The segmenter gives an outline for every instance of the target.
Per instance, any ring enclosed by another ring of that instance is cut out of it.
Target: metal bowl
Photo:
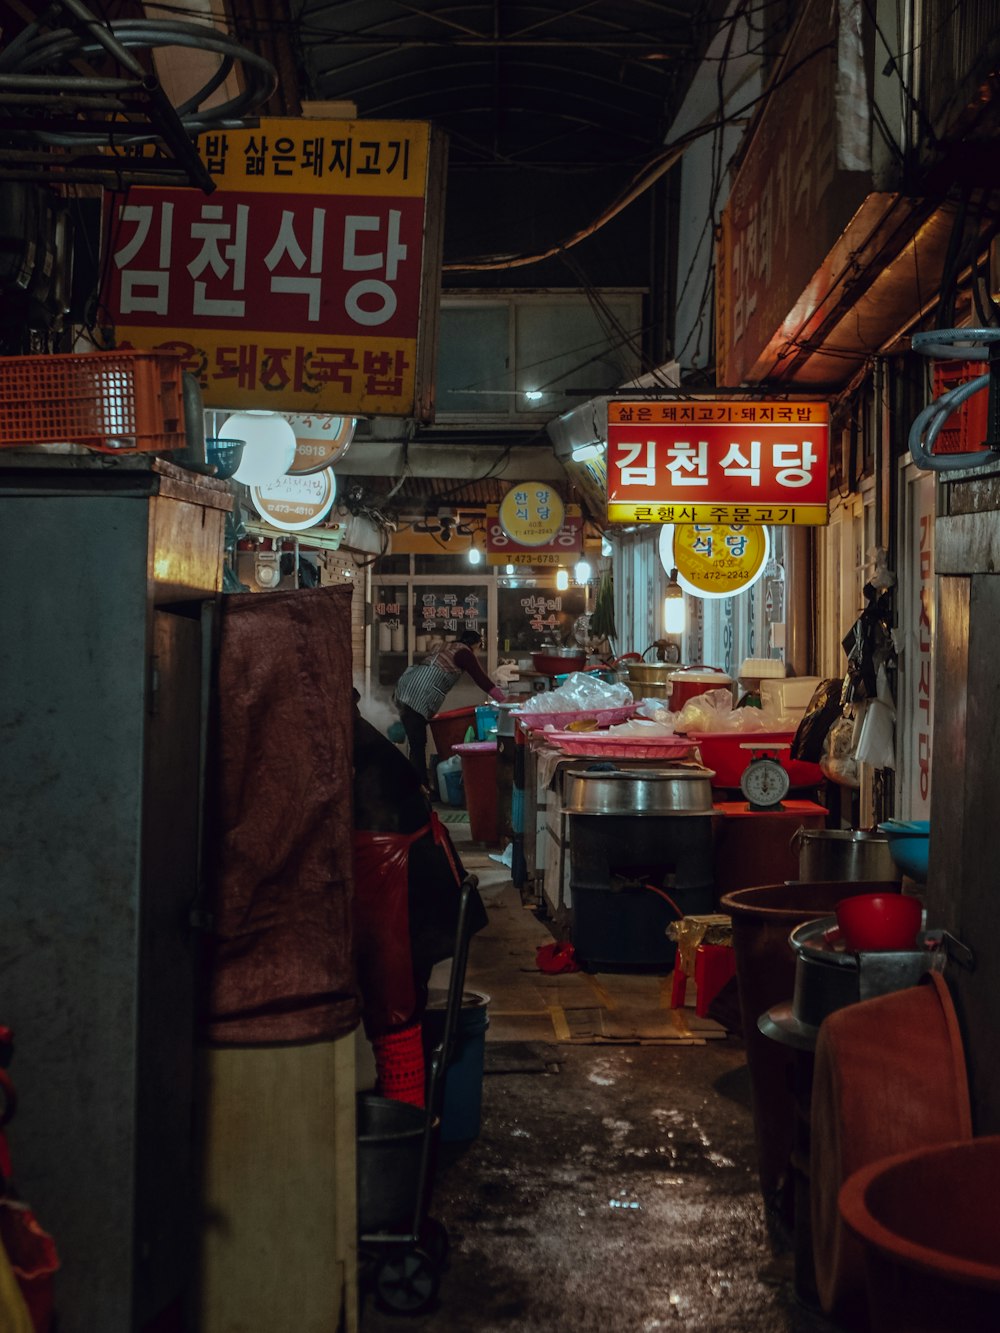
[[[564,814],[634,817],[712,815],[711,771],[693,763],[653,769],[620,770],[612,768],[572,769],[564,774]]]

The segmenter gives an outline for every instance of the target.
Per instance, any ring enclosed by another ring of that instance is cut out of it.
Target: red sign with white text
[[[608,409],[608,518],[610,522],[651,523],[824,525],[828,520],[829,406],[824,403],[698,401],[610,402]]]
[[[419,416],[422,303],[437,285],[437,255],[424,249],[430,187],[431,129],[425,122],[329,122],[306,119],[262,120],[255,129],[230,129],[199,138],[199,149],[218,190],[207,198],[196,190],[144,187],[110,199],[105,222],[107,249],[105,305],[112,313],[120,346],[173,350],[198,379],[206,406],[334,414]]]

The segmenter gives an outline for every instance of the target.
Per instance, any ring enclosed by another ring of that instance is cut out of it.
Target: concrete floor
[[[387,1333],[402,1327],[434,1333],[650,1333],[662,1329],[789,1333],[830,1333],[836,1326],[796,1300],[791,1256],[769,1247],[757,1184],[747,1074],[741,1041],[688,1009],[671,1012],[664,978],[575,974],[548,978],[535,967],[535,949],[552,935],[521,902],[502,869],[468,846],[461,848],[468,867],[479,875],[491,922],[471,947],[466,987],[490,995],[480,1136],[470,1143],[441,1145],[431,1210],[450,1234],[450,1252],[437,1303],[428,1313],[403,1319],[380,1311],[370,1293],[363,1305],[362,1333]]]

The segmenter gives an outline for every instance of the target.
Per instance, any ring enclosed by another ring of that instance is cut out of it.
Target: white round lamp
[[[231,416],[221,426],[221,438],[229,440],[243,440],[245,444],[240,464],[233,475],[235,480],[247,486],[264,485],[288,472],[296,453],[296,438],[293,428],[285,417],[277,413],[249,411]]]

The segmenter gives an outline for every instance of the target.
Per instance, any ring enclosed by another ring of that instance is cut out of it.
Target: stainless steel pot
[[[889,840],[885,835],[857,830],[832,830],[799,828],[793,836],[792,846],[799,853],[799,880],[808,882],[831,880],[864,881],[899,881],[900,873],[889,852]]]
[[[584,769],[568,770],[564,776],[564,814],[608,816],[671,816],[710,815],[712,811],[711,771],[693,763],[653,769],[620,770]]]
[[[804,923],[793,929],[789,937],[789,944],[796,957],[794,992],[791,1001],[774,1006],[759,1017],[757,1025],[760,1032],[784,1045],[807,1050],[814,1050],[821,1022],[831,1013],[850,1004],[917,984],[926,971],[944,969],[947,953],[940,945],[941,932],[920,932],[915,949],[902,951],[853,952],[830,942],[830,936],[837,923],[836,915]]]
[[[672,689],[669,677],[680,668],[677,664],[628,662],[620,665],[619,672],[636,700],[647,698],[668,699]]]

